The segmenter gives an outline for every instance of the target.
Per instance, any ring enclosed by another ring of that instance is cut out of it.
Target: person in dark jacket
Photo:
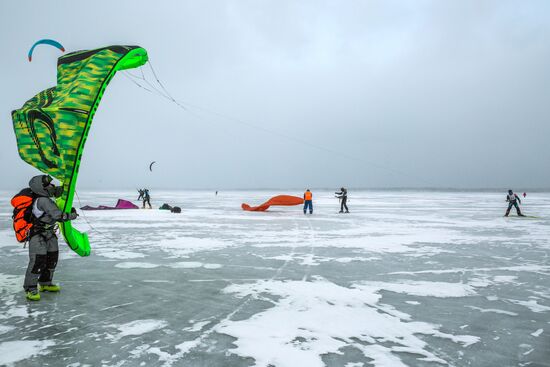
[[[340,209],[339,213],[344,213],[344,209],[345,209],[345,213],[349,213],[349,211],[347,205],[347,188],[346,190],[343,186],[340,190],[340,192],[336,192],[336,197],[340,199],[341,208]]]
[[[149,190],[147,189],[141,189],[143,190],[138,190],[139,195],[137,200],[141,200],[140,199],[143,201],[143,205],[142,208],[145,209],[145,206],[147,203],[150,210],[152,207],[150,201],[150,197]]]
[[[29,187],[37,197],[33,202],[32,211],[32,217],[33,225],[29,234],[29,261],[24,282],[24,287],[26,294],[28,300],[36,301],[40,300],[40,295],[39,291],[59,292],[60,286],[51,282],[57,265],[59,252],[58,245],[58,240],[55,232],[57,227],[55,223],[69,221],[77,218],[76,210],[73,207],[71,213],[65,213],[60,210],[52,198],[61,196],[63,192],[63,187],[56,186],[52,184],[52,177],[45,175],[40,175],[32,178],[29,183]]]
[[[508,203],[508,207],[505,216],[508,216],[513,205],[516,209],[516,211],[518,216],[524,216],[521,212],[518,203],[521,204],[521,201],[518,195],[512,192],[514,191],[510,190],[509,190],[507,195],[506,200]]]

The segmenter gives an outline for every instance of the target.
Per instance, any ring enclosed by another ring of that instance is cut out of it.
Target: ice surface
[[[114,339],[117,340],[127,336],[133,336],[140,335],[156,330],[161,329],[167,326],[167,322],[160,320],[155,320],[149,319],[147,320],[137,320],[124,324],[114,326],[121,332],[114,336]]]
[[[503,218],[505,193],[473,192],[383,191],[350,192],[350,214],[338,214],[338,203],[330,192],[315,191],[314,216],[304,216],[299,207],[274,208],[266,213],[242,212],[241,202],[260,202],[275,192],[219,192],[188,191],[152,192],[155,207],[165,202],[182,207],[181,215],[155,210],[86,212],[73,224],[89,233],[93,251],[90,257],[82,259],[61,243],[61,258],[55,278],[62,286],[61,294],[45,293],[39,303],[28,303],[21,288],[29,251],[16,242],[11,231],[9,199],[13,193],[0,193],[0,249],[0,365],[29,366],[41,365],[58,366],[308,366],[382,367],[417,366],[550,366],[550,341],[547,331],[550,318],[550,193],[530,193],[524,201],[525,212],[538,218]],[[79,192],[82,205],[110,202],[120,197],[134,199],[134,192]]]
[[[52,341],[46,340],[45,341],[31,340],[25,340],[23,341],[14,341],[0,342],[0,365],[13,365],[17,362],[26,360],[37,355],[47,353],[47,347],[48,348],[56,344]]]

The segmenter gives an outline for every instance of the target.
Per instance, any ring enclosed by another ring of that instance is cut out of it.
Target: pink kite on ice
[[[87,205],[81,208],[81,210],[109,210],[130,209],[139,209],[139,207],[129,201],[121,199],[120,198],[117,202],[116,206],[113,207],[101,205],[97,207],[93,207]]]
[[[252,207],[244,202],[241,206],[244,211],[266,211],[269,207],[273,205],[282,206],[291,206],[303,204],[304,200],[299,197],[287,195],[280,195],[271,198],[266,202],[256,207]]]

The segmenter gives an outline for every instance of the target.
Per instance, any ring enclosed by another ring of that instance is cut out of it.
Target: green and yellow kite
[[[25,103],[21,108],[12,112],[13,125],[17,141],[19,154],[24,161],[63,183],[64,192],[57,202],[61,210],[67,213],[71,212],[81,158],[88,133],[95,113],[107,86],[117,71],[134,68],[144,65],[149,60],[146,50],[137,46],[110,46],[103,48],[70,53],[59,58],[57,68],[57,86],[44,90]],[[90,246],[87,234],[73,228],[71,222],[60,223],[62,233],[69,247],[81,256],[89,256]]]

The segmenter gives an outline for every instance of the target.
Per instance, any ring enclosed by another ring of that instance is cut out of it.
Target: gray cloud
[[[230,1],[96,2],[89,4],[61,1],[54,4],[32,1],[0,4],[3,85],[0,102],[0,169],[3,173],[2,187],[21,187],[35,171],[18,158],[9,112],[39,91],[54,84],[56,49],[40,48],[32,63],[26,62],[26,52],[35,40],[46,37],[58,39],[71,51],[113,44],[137,44],[145,47],[160,78],[175,97],[195,106],[186,111],[139,88],[120,74],[113,80],[95,117],[81,168],[80,187],[99,188],[148,186],[156,188],[205,188],[386,186],[491,187],[550,187],[550,173],[544,168],[550,157],[548,115],[550,43],[550,4],[543,1]],[[151,160],[158,161],[153,175],[147,169]]]

